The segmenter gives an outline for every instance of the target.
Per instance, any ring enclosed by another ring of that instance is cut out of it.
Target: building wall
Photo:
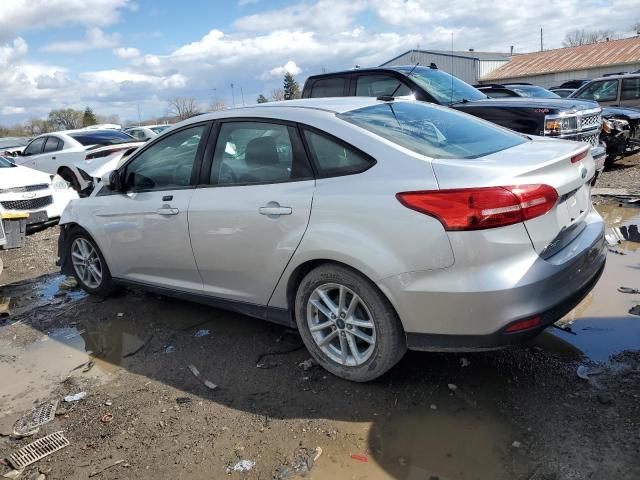
[[[422,66],[429,66],[431,63],[435,63],[439,69],[445,71],[470,84],[476,84],[482,74],[487,74],[508,61],[493,61],[486,60],[480,61],[473,58],[466,58],[447,55],[412,51],[393,60],[382,65],[387,66],[414,65],[418,63]]]
[[[479,82],[482,83],[495,83],[524,82],[529,83],[547,88],[558,86],[566,81],[578,79],[590,79],[597,78],[609,73],[626,72],[631,72],[640,69],[640,63],[632,64],[618,65],[568,72],[560,72],[524,77],[513,78],[495,79]]]

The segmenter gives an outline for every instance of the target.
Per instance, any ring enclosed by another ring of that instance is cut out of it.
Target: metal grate
[[[597,133],[593,133],[595,134],[591,134],[583,135],[580,140],[580,141],[588,143],[592,145],[593,146],[597,146],[599,142],[599,134]]]
[[[9,193],[20,193],[37,191],[41,190],[45,190],[49,188],[49,185],[45,183],[46,184],[39,184],[24,186],[8,188],[4,189],[0,189],[0,194]]]
[[[56,399],[55,401],[44,403],[34,408],[30,412],[19,419],[14,426],[14,434],[18,436],[26,436],[37,431],[38,427],[49,422],[54,418],[58,403]]]
[[[58,431],[41,438],[29,444],[10,455],[8,459],[12,466],[17,470],[21,470],[28,466],[69,445],[70,443],[64,436],[62,431]]]
[[[4,208],[8,210],[30,210],[37,209],[45,207],[49,205],[53,202],[52,195],[36,198],[23,200],[7,201],[0,202],[0,205]]]
[[[581,117],[581,121],[580,123],[583,130],[592,128],[599,127],[601,122],[601,113],[595,113],[593,114],[585,115]]]

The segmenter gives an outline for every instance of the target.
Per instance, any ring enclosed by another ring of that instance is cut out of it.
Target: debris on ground
[[[83,399],[87,396],[87,392],[86,391],[82,391],[78,393],[77,394],[65,396],[64,399],[65,402],[70,403],[78,401]]]
[[[315,449],[301,448],[297,451],[290,466],[284,466],[277,468],[273,475],[274,480],[281,480],[304,475],[312,469],[315,463],[322,454],[322,450],[321,447],[316,447]]]
[[[146,340],[142,341],[140,345],[138,347],[131,351],[123,354],[122,357],[124,359],[135,355],[141,351],[142,351],[145,346],[150,342],[154,335],[150,335]]]
[[[435,404],[431,404],[430,407],[431,410],[437,410],[437,406]]]
[[[8,316],[10,313],[10,307],[11,297],[0,297],[0,316]]]
[[[125,460],[121,459],[101,469],[96,471],[92,471],[88,476],[90,478],[100,474],[109,469],[124,463],[123,467],[127,464],[124,464]]]
[[[591,381],[590,376],[601,375],[604,371],[604,369],[598,367],[591,369],[584,365],[580,365],[577,369],[576,373],[578,377],[587,381]]]
[[[174,353],[175,351],[175,346],[171,345],[169,345],[165,348],[164,353],[170,354],[168,353]]]
[[[21,448],[9,456],[8,461],[16,470],[21,470],[30,465],[63,448],[67,447],[70,443],[64,436],[62,431],[58,431],[41,438]]]
[[[51,402],[45,402],[35,407],[27,414],[16,421],[13,428],[13,434],[17,437],[24,437],[32,435],[38,432],[39,427],[53,420],[59,402],[55,400]]]
[[[351,454],[350,457],[351,459],[356,460],[362,462],[368,462],[368,456],[367,456],[363,454]]]
[[[210,335],[210,330],[206,329],[200,329],[202,330],[198,330],[195,334],[195,337],[200,338],[200,337],[204,337]]]
[[[227,473],[229,473],[233,471],[238,472],[246,472],[251,470],[256,464],[256,462],[251,460],[240,460],[240,461],[236,463],[233,467],[227,467]]]
[[[61,290],[70,290],[74,289],[78,287],[78,283],[74,276],[68,276],[60,283],[59,288]]]
[[[106,424],[111,423],[111,422],[113,419],[113,414],[109,413],[107,413],[101,417],[101,423]]]
[[[447,386],[450,391],[454,392],[459,389],[458,388],[457,385],[449,383]]]
[[[175,399],[177,404],[187,404],[192,402],[192,401],[191,397],[178,397]]]
[[[123,317],[124,315],[124,313],[122,312],[118,312],[117,315],[117,317]]]
[[[471,363],[466,357],[462,357],[461,359],[460,357],[460,363],[462,368],[468,367]]]
[[[22,470],[11,470],[3,475],[4,478],[11,479],[15,479],[19,478],[22,474],[23,473]]]
[[[517,441],[513,441],[512,443],[512,447],[515,448],[520,448],[521,446],[521,442]]]
[[[110,400],[108,400],[104,402],[104,405],[107,406],[112,406],[113,402]]]
[[[304,371],[307,371],[311,369],[315,364],[314,360],[311,358],[299,363],[298,366],[300,368]]]
[[[205,386],[211,390],[215,390],[218,386],[216,384],[208,380],[202,378],[200,373],[198,369],[193,365],[189,363],[188,368],[196,378],[202,382]]]
[[[621,286],[617,288],[618,292],[628,294],[640,294],[640,289],[639,289],[628,287]]]

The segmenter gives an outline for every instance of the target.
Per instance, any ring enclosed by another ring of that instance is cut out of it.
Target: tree
[[[195,114],[199,112],[195,99],[191,97],[175,97],[169,100],[168,107],[168,111],[173,115],[180,121],[189,118]]]
[[[286,72],[284,76],[283,84],[284,96],[284,100],[290,100],[300,98],[300,89],[298,83],[290,72]]]
[[[227,108],[227,106],[224,100],[220,98],[216,97],[212,101],[209,105],[209,111],[218,111],[223,110]]]
[[[48,120],[32,118],[26,122],[25,126],[25,130],[29,136],[36,136],[44,133],[48,133],[54,131],[55,129]]]
[[[62,130],[69,130],[81,128],[83,120],[83,112],[79,110],[75,110],[70,108],[65,109],[51,110],[48,116],[48,120],[55,129]]]
[[[96,125],[98,123],[95,115],[91,108],[87,106],[84,112],[82,120],[82,125],[83,127],[87,127],[92,125]]]
[[[577,29],[568,31],[562,44],[565,47],[573,47],[588,44],[603,42],[609,40],[617,39],[620,36],[612,30],[592,30]]]
[[[269,100],[262,94],[260,94],[257,99],[257,103],[267,103]]]
[[[279,88],[272,90],[271,95],[272,102],[273,101],[281,101],[285,99],[285,94],[284,89],[280,88]]]

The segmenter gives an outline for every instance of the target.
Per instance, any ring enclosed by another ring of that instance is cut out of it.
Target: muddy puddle
[[[571,331],[566,332],[558,329],[548,329],[534,342],[543,348],[567,356],[577,358],[585,356],[595,361],[606,361],[610,356],[625,350],[640,348],[640,316],[628,313],[636,305],[640,305],[640,294],[619,293],[618,287],[628,287],[640,290],[640,243],[634,241],[633,231],[637,232],[640,224],[640,208],[627,207],[611,202],[604,202],[595,206],[606,221],[609,235],[615,230],[620,231],[633,240],[627,240],[624,235],[619,235],[620,243],[609,248],[605,270],[597,285],[581,303],[557,324]]]

